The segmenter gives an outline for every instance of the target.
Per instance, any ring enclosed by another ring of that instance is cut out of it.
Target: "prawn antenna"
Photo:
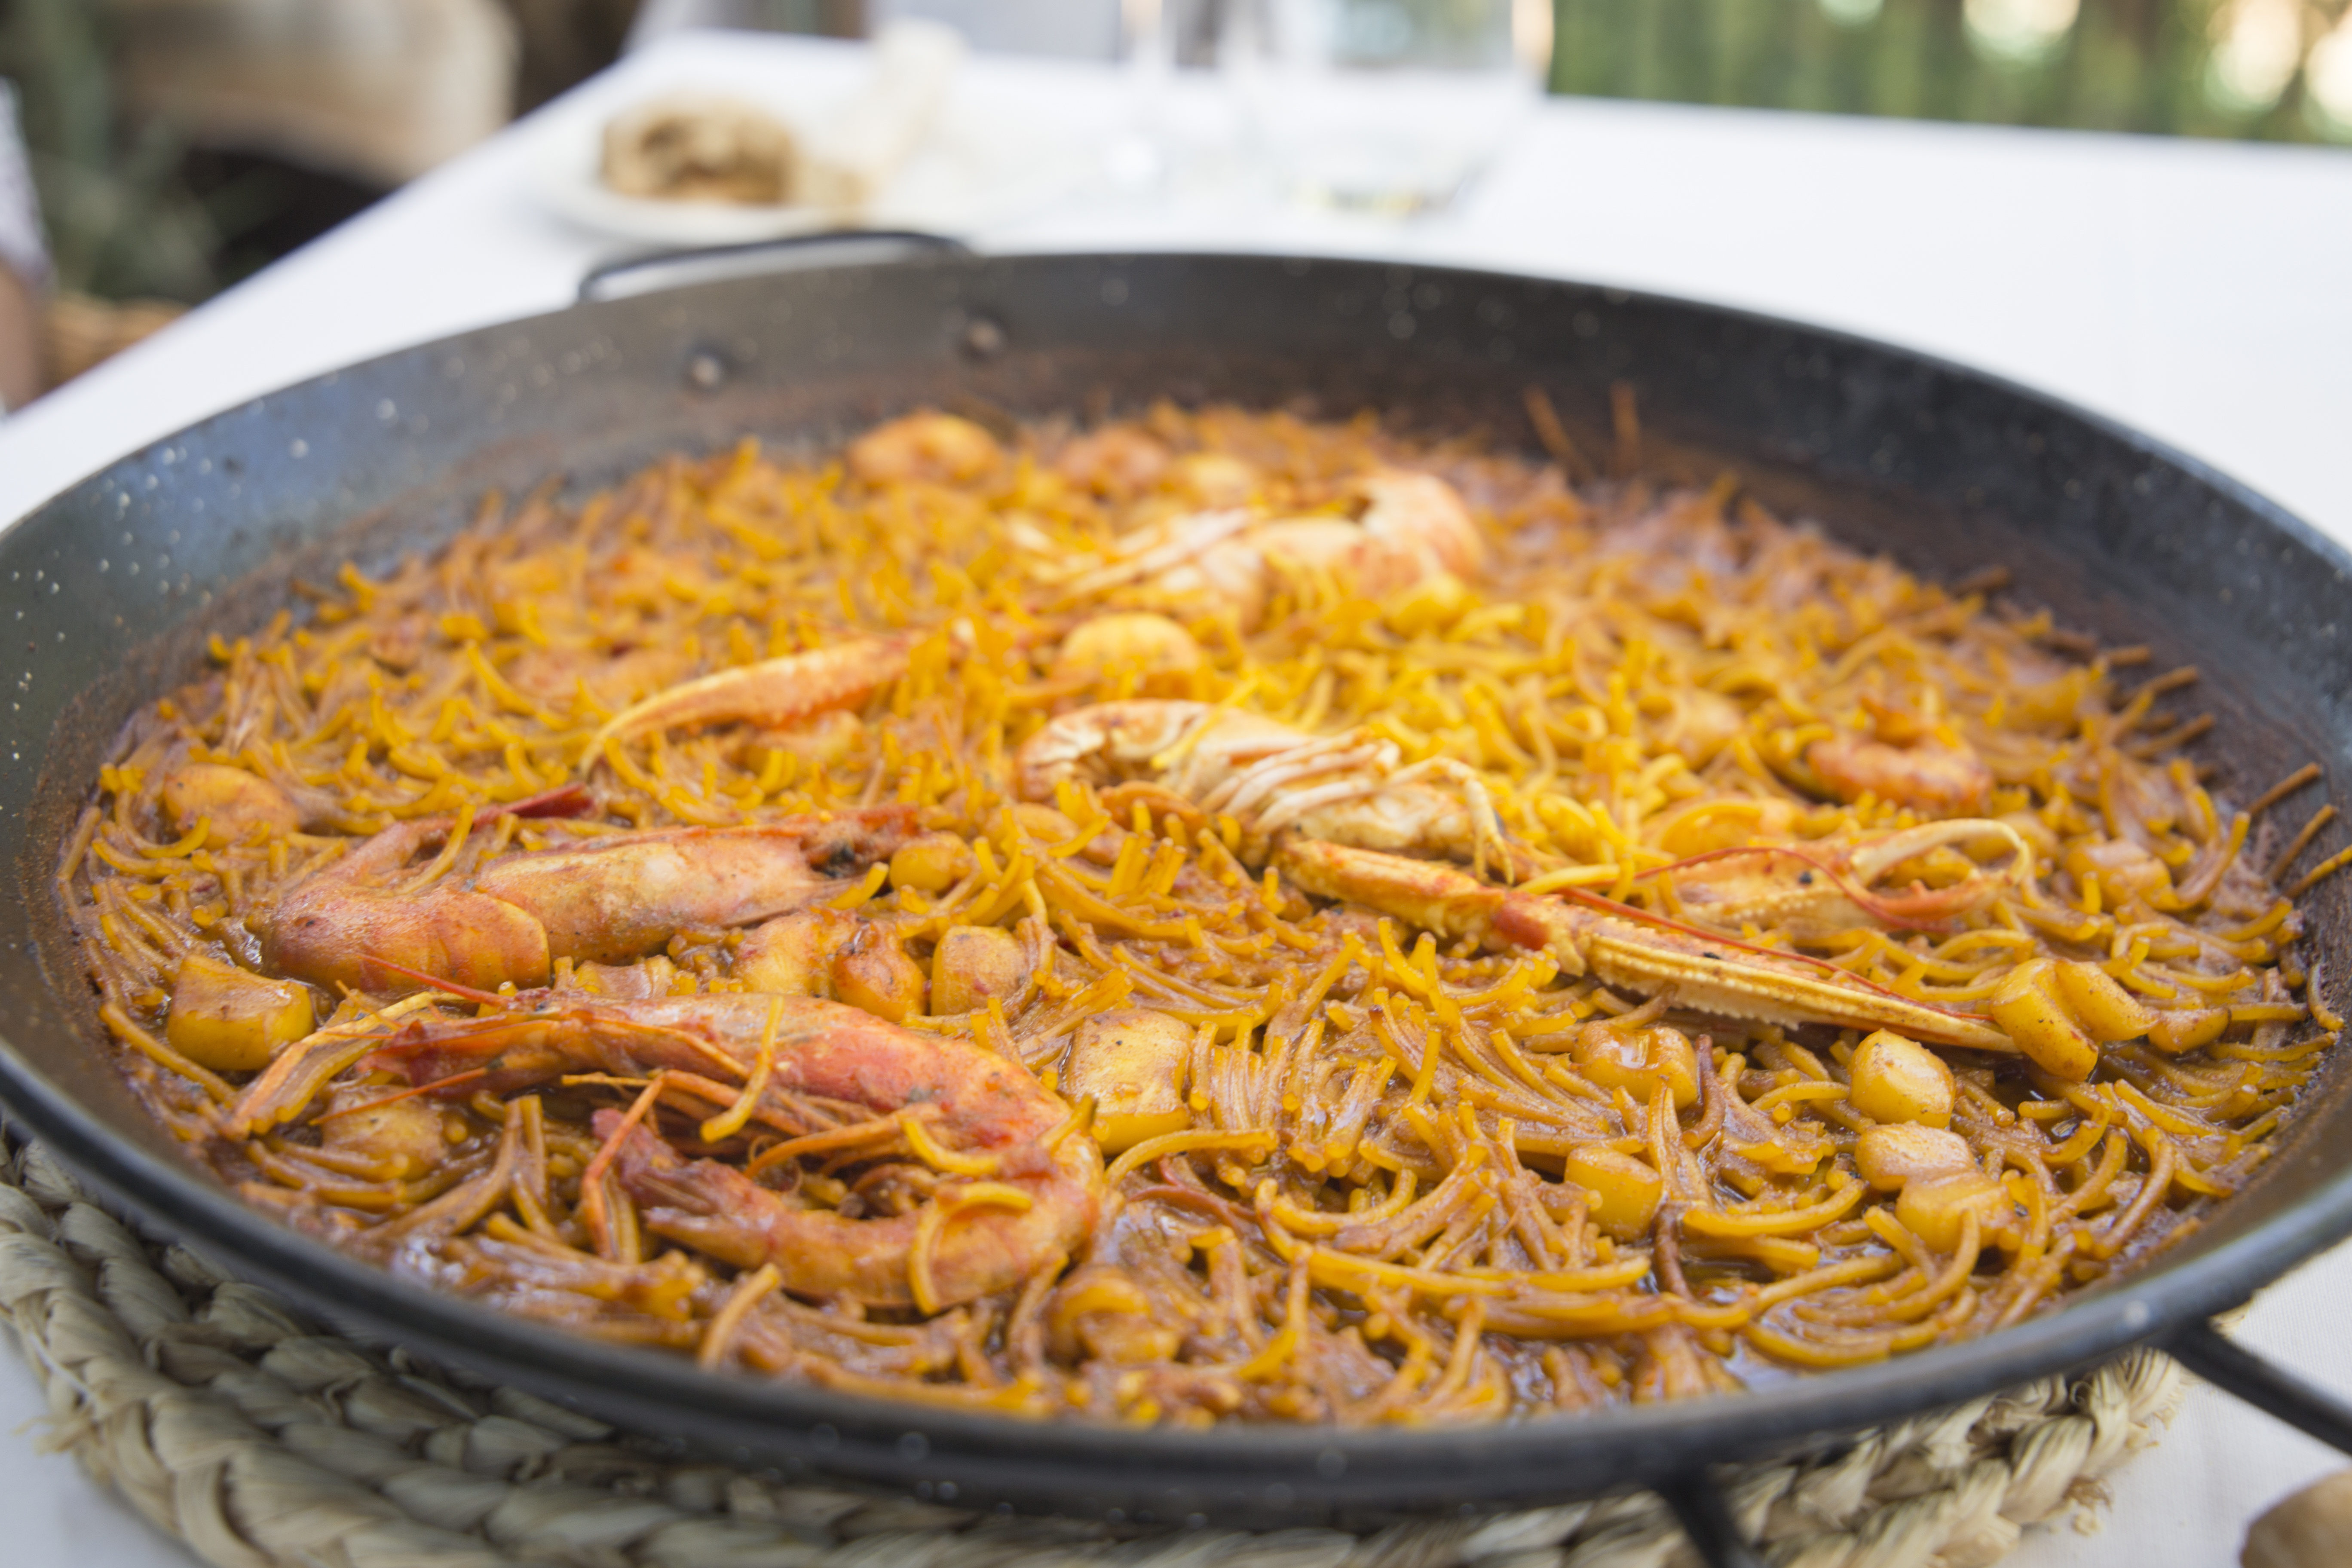
[[[486,1077],[491,1069],[488,1068],[477,1068],[410,1087],[364,1101],[359,1101],[322,1112],[313,1119],[313,1125],[361,1111],[376,1110],[394,1102],[413,1098]]]
[[[514,997],[469,986],[370,953],[362,953],[364,963],[414,980],[432,988],[463,999],[484,1005],[508,1005],[512,1004]]]

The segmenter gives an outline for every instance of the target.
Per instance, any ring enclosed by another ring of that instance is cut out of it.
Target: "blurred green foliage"
[[[2284,141],[2352,140],[2352,26],[2343,0],[1557,0],[1552,89],[1591,95],[1954,121]],[[2335,93],[2313,90],[2324,77]]]
[[[89,0],[0,0],[0,73],[16,85],[28,154],[60,288],[113,299],[156,297],[195,303],[244,271],[232,242],[279,210],[283,192],[266,171],[248,173],[200,192],[187,178],[187,147],[167,124],[129,122],[118,113],[109,71],[110,41],[101,8]]]

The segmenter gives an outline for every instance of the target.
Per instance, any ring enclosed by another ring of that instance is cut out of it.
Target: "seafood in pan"
[[[331,1244],[515,1314],[733,1370],[954,1407],[1143,1424],[1476,1422],[1722,1391],[1998,1331],[2158,1249],[2254,1172],[2340,1031],[2294,900],[2345,860],[2315,848],[2329,807],[2289,833],[2305,773],[2264,792],[2199,753],[2193,673],[2088,643],[1989,586],[1939,587],[1769,511],[1734,480],[1685,491],[1345,421],[1164,405],[1086,430],[908,415],[817,460],[736,450],[665,463],[580,502],[499,503],[438,552],[347,572],[314,610],[215,644],[212,671],[133,718],[63,856],[58,883],[124,1072],[152,1110],[250,1201]]]

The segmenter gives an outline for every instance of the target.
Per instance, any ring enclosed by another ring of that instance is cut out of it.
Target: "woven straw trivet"
[[[1665,1568],[1695,1560],[1664,1505],[1648,1494],[1477,1518],[1448,1517],[1360,1534],[1315,1528],[1256,1534],[1207,1528],[1158,1531],[981,1512],[694,1462],[539,1399],[324,1335],[264,1290],[226,1278],[180,1246],[145,1241],[88,1199],[39,1146],[0,1143],[0,1307],[48,1394],[50,1437],[215,1568],[494,1568],[528,1563],[636,1568]],[[2101,1500],[2100,1479],[2150,1438],[2178,1404],[2181,1374],[2165,1356],[2139,1351],[2078,1380],[2054,1379],[1879,1430],[1815,1462],[1753,1466],[1719,1477],[1739,1524],[1784,1568],[1978,1568],[2007,1554],[2024,1526]]]

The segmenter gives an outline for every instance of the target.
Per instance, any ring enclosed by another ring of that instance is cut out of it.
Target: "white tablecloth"
[[[1300,213],[1232,195],[1079,195],[972,237],[989,250],[1209,248],[1378,255],[1563,276],[1717,300],[1838,327],[1977,364],[2142,427],[2248,481],[2339,538],[2352,542],[2352,477],[2344,423],[2352,404],[2352,153],[1592,101],[1545,104],[1498,165],[1448,214],[1403,226]],[[0,518],[13,519],[114,457],[267,389],[404,343],[566,305],[588,264],[630,247],[565,226],[531,198],[527,121],[205,307],[156,338],[0,426]],[[2252,1514],[2338,1462],[2319,1446],[2200,1386],[2163,1443],[2124,1472],[2101,1531],[2037,1531],[2012,1561],[2025,1568],[2231,1563]],[[0,1506],[12,1565],[181,1564],[186,1561],[61,1458],[37,1453],[33,1385],[17,1360],[0,1354]],[[688,35],[667,40],[580,90],[615,106],[659,84],[737,75],[754,60],[821,95],[853,80],[861,65],[852,47],[742,36]],[[2337,1304],[2352,1292],[2352,1249],[2326,1257],[2264,1295],[2242,1332],[2250,1344],[2352,1392],[2352,1350]],[[959,89],[971,112],[1056,121],[1097,142],[1122,124],[1125,85],[1096,68],[984,58]]]

